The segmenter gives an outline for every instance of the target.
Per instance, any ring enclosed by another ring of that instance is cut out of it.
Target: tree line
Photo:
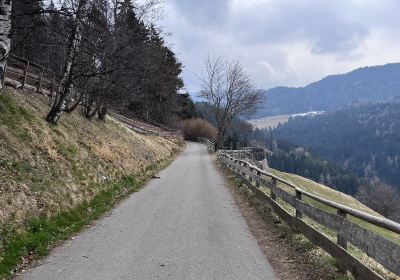
[[[189,94],[180,94],[184,86],[181,76],[183,66],[166,42],[162,31],[155,25],[157,14],[161,6],[158,0],[150,0],[134,6],[130,0],[113,1],[109,0],[61,0],[57,2],[38,0],[20,0],[11,2],[7,1],[0,1],[0,16],[6,20],[0,21],[0,52],[1,58],[0,63],[2,86],[4,85],[4,69],[2,62],[6,63],[9,52],[26,59],[40,64],[56,73],[59,81],[52,107],[45,118],[49,123],[56,124],[64,113],[69,113],[80,107],[84,117],[104,119],[108,109],[127,115],[166,124],[176,115],[181,116],[187,113],[186,107],[191,102]]]
[[[358,104],[329,113],[313,117],[297,117],[289,120],[287,124],[280,126],[273,131],[276,138],[285,139],[308,148],[313,152],[333,161],[351,170],[360,176],[366,177],[372,180],[380,179],[400,190],[400,103],[396,102],[368,104]]]

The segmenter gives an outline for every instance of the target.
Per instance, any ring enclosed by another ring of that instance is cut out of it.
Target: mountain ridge
[[[302,113],[312,111],[329,111],[338,109],[342,107],[348,106],[356,102],[385,102],[400,99],[400,63],[395,62],[383,65],[362,67],[343,74],[328,75],[320,80],[311,83],[303,87],[291,87],[279,86],[265,91],[265,107],[257,112],[255,118],[259,118],[282,114],[291,114]]]

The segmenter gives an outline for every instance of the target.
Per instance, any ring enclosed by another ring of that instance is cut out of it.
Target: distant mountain
[[[274,137],[292,142],[307,148],[313,153],[328,159],[353,171],[358,175],[372,179],[378,178],[400,190],[400,102],[395,102],[384,103],[356,105],[325,114],[314,116],[290,118],[286,124],[279,126],[272,131]]]
[[[312,111],[329,111],[358,102],[362,103],[367,102],[372,102],[400,100],[400,63],[393,63],[381,66],[367,67],[361,68],[345,74],[328,76],[321,80],[300,88],[280,87],[273,88],[265,92],[266,101],[265,108],[261,110],[257,113],[256,118],[260,118],[273,115],[302,113]]]

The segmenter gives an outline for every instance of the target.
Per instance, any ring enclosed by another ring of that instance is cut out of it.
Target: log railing
[[[23,89],[28,86],[34,87],[37,92],[42,93],[46,91],[48,95],[53,94],[56,88],[58,81],[57,75],[51,70],[43,66],[28,60],[22,58],[12,54],[10,54],[8,59],[6,71],[6,77],[19,83],[21,88]]]
[[[211,152],[215,152],[215,143],[206,138],[198,137],[198,142],[206,145],[208,150]]]
[[[15,87],[24,89],[27,87],[33,87],[37,93],[44,93],[52,97],[53,97],[59,82],[58,76],[51,70],[43,66],[10,53],[6,70],[6,78],[18,83],[13,85]],[[167,138],[182,138],[182,132],[179,130],[174,130],[166,131],[155,126],[142,122],[134,120],[109,111],[109,115],[122,122],[133,131],[147,135],[155,135]]]
[[[109,115],[115,119],[125,124],[127,127],[136,132],[147,135],[154,135],[166,138],[180,138],[183,136],[182,135],[181,131],[177,130],[173,131],[164,131],[164,130],[146,123],[135,120],[116,113],[110,112],[109,111]]]
[[[385,218],[376,216],[332,201],[306,191],[294,184],[275,175],[260,169],[244,160],[234,158],[231,152],[226,150],[218,150],[217,155],[219,160],[236,174],[262,203],[267,203],[273,208],[274,212],[290,226],[296,229],[312,242],[335,258],[341,271],[350,271],[356,279],[385,279],[381,275],[369,268],[361,261],[348,252],[349,243],[363,252],[368,256],[396,275],[400,277],[400,248],[399,244],[361,226],[354,219],[349,219],[349,215],[363,221],[390,232],[400,239],[400,224]],[[328,229],[336,235],[336,243],[305,221],[305,217],[314,221]],[[305,197],[334,209],[336,213],[332,213],[305,202]],[[288,204],[295,209],[294,216],[284,209],[278,202],[278,198]],[[292,189],[292,193],[278,186],[278,182]],[[201,142],[206,144],[209,149],[210,144],[208,140],[201,139]],[[261,189],[261,185],[269,190],[269,195]]]

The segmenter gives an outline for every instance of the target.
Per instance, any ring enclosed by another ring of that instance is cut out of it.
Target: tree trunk
[[[80,0],[75,20],[75,26],[72,30],[70,36],[68,50],[65,64],[64,69],[64,73],[60,83],[56,98],[52,108],[46,118],[49,123],[56,124],[63,113],[66,109],[68,103],[71,96],[73,83],[71,79],[74,65],[74,57],[78,52],[80,47],[82,36],[82,16],[84,11],[87,10],[89,2],[88,0]]]
[[[12,0],[0,0],[0,90],[2,90],[4,86],[5,74],[7,62],[10,50],[10,41],[11,19],[10,17],[11,13]]]
[[[106,121],[107,109],[105,106],[102,106],[100,110],[99,108],[98,115],[98,119],[102,121]]]

